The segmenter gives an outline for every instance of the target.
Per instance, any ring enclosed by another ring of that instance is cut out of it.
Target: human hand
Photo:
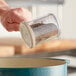
[[[11,9],[7,11],[6,10],[6,14],[5,12],[1,17],[1,22],[8,32],[9,31],[19,31],[19,24],[23,21],[27,21],[31,20],[32,17],[30,12],[26,9],[22,8],[13,8],[15,9]]]

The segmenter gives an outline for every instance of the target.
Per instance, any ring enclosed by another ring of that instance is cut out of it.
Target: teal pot
[[[67,76],[67,62],[64,60],[59,59],[45,58],[0,58],[0,76]]]

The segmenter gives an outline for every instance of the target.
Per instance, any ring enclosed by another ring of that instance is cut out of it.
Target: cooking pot
[[[61,59],[47,58],[0,58],[0,76],[67,76],[67,62],[66,61]]]

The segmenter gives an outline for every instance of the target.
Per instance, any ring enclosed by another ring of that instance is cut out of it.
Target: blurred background
[[[61,33],[60,38],[63,39],[76,39],[76,0],[61,0],[59,1],[63,1],[61,3],[57,2],[58,0],[56,2],[51,2],[49,5],[48,3],[46,4],[34,5],[36,4],[29,5],[31,4],[27,3],[27,0],[26,1],[24,0],[6,0],[7,3],[12,7],[21,7],[28,8],[31,12],[33,16],[33,19],[43,16],[49,13],[53,13],[56,17],[59,23],[59,26],[61,30]],[[17,50],[15,51],[24,50],[25,48],[25,44],[23,40],[22,39],[20,32],[10,32],[6,31],[4,27],[0,24],[0,49],[1,49],[0,51],[13,50]],[[70,60],[70,64],[68,66],[68,76],[76,76],[76,50],[72,50],[66,51],[63,50],[62,52],[46,53],[39,54],[33,55],[30,57],[40,56],[40,57],[44,56],[49,57],[56,57]]]

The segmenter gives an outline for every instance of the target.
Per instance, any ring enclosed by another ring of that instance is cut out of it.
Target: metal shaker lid
[[[31,48],[35,46],[35,37],[33,32],[30,26],[28,26],[28,22],[27,24],[25,21],[21,23],[20,26],[20,31],[23,39],[27,46]]]

